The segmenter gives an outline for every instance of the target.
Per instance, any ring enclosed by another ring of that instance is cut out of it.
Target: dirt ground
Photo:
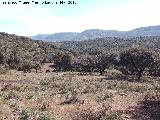
[[[139,118],[134,118],[132,114],[135,109],[143,99],[146,94],[160,92],[160,88],[159,84],[160,78],[155,78],[145,77],[143,82],[136,82],[130,81],[126,79],[119,79],[120,73],[113,70],[109,71],[105,76],[101,76],[96,73],[92,75],[80,75],[79,73],[63,72],[59,73],[53,72],[44,72],[49,69],[49,64],[44,66],[44,70],[40,72],[36,73],[33,71],[30,73],[24,73],[20,71],[10,71],[6,74],[0,75],[0,120],[23,120],[42,120],[42,118],[48,120],[52,119],[59,120],[109,120],[136,120]],[[106,117],[98,118],[105,112]],[[86,118],[86,116],[91,116],[90,118]],[[142,117],[138,119],[143,119]]]

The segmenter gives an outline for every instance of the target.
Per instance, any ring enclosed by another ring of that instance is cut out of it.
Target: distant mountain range
[[[51,34],[39,34],[35,36],[30,37],[35,40],[38,40],[51,41],[49,42],[54,41],[79,41],[92,39],[99,38],[110,37],[127,38],[139,37],[148,36],[160,36],[160,25],[155,26],[143,27],[137,28],[129,31],[125,31],[109,30],[93,29],[86,30],[80,33],[76,32],[63,32]]]
[[[80,33],[70,32],[60,32],[62,33],[48,34],[39,34],[30,38],[33,38],[31,39],[38,40],[53,41],[68,41],[75,40],[72,38],[74,38]]]

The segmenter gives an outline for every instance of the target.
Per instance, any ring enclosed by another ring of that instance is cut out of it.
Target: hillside
[[[55,41],[79,41],[92,39],[99,38],[107,37],[111,37],[126,38],[124,39],[128,38],[148,36],[160,36],[160,25],[156,25],[158,26],[153,26],[137,28],[129,31],[122,31],[112,30],[108,30],[94,29],[86,30],[80,33],[68,32],[65,33],[61,32],[63,33],[47,34],[41,34],[31,37],[36,40]]]
[[[160,36],[160,25],[156,25],[158,26],[153,26],[145,27],[137,28],[128,32],[127,35],[130,36],[135,36],[133,37],[142,36]]]
[[[18,36],[13,34],[1,33],[0,34],[0,56],[1,62],[0,64],[8,64],[10,68],[18,68],[23,66],[21,65],[32,64],[37,64],[44,62],[48,62],[52,61],[55,55],[58,54],[64,54],[66,53],[73,54],[68,51],[61,50],[56,48],[55,46],[45,42],[41,41],[36,41],[26,37],[22,36]]]
[[[104,52],[117,53],[124,50],[135,47],[140,47],[150,49],[160,49],[160,37],[153,36],[147,37],[139,37],[127,39],[118,38],[114,37],[98,38],[95,39],[91,41],[90,40],[82,41],[73,41],[57,42],[51,43],[53,44],[59,48],[62,48],[78,52],[82,53],[86,53],[87,52],[92,54],[93,53]]]
[[[49,42],[51,43],[29,39],[31,38],[4,33],[0,33],[0,111],[0,119],[15,120],[147,120],[158,120],[160,117],[160,70],[160,56],[157,50],[155,55],[154,53],[156,49],[160,51],[160,37],[151,36],[145,37],[138,37],[127,39],[113,37],[97,38],[93,40],[77,41]],[[37,69],[37,63],[41,69]],[[99,54],[100,51],[106,54]]]

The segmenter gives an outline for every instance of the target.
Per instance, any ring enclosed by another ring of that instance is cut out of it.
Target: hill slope
[[[141,47],[154,50],[156,49],[160,49],[160,37],[156,36],[148,36],[144,37],[138,37],[127,39],[118,38],[114,37],[99,38],[93,39],[95,40],[78,41],[74,41],[56,42],[55,42],[51,44],[58,46],[56,47],[70,50],[77,52],[84,53],[88,53],[92,54],[95,53],[104,52],[117,53],[124,50],[135,47]]]
[[[98,38],[109,37],[113,37],[126,38],[124,39],[129,38],[138,37],[143,36],[141,37],[146,36],[160,36],[160,25],[156,25],[158,26],[153,26],[137,28],[133,30],[129,31],[124,31],[108,30],[94,29],[86,30],[80,33],[69,32],[63,33],[47,34],[42,34],[31,37],[36,40],[54,41],[79,41],[93,39]]]
[[[2,60],[2,63],[0,63],[1,64],[9,64],[12,66],[16,67],[23,64],[35,63],[39,63],[43,61],[47,62],[51,61],[54,57],[54,55],[59,54],[64,54],[66,53],[73,54],[68,51],[61,50],[56,48],[54,45],[41,41],[36,41],[26,37],[22,36],[18,36],[13,34],[1,33],[0,34],[0,60]]]

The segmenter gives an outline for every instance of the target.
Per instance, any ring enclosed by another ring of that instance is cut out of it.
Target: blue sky
[[[156,25],[160,25],[160,17],[159,13],[160,9],[159,4],[160,6],[160,0],[75,0],[76,5],[41,5],[36,5],[32,4],[28,5],[24,5],[20,4],[16,5],[3,5],[2,2],[5,1],[20,1],[18,0],[0,0],[0,32],[5,32],[13,34],[21,35],[30,36],[43,33],[48,34],[60,32],[81,32],[87,29],[94,29],[117,30],[130,30],[139,27]],[[39,2],[40,3],[46,0],[34,0]],[[61,0],[47,0],[53,2]],[[20,0],[25,1],[31,2],[33,0]],[[62,0],[67,1],[69,0]]]

